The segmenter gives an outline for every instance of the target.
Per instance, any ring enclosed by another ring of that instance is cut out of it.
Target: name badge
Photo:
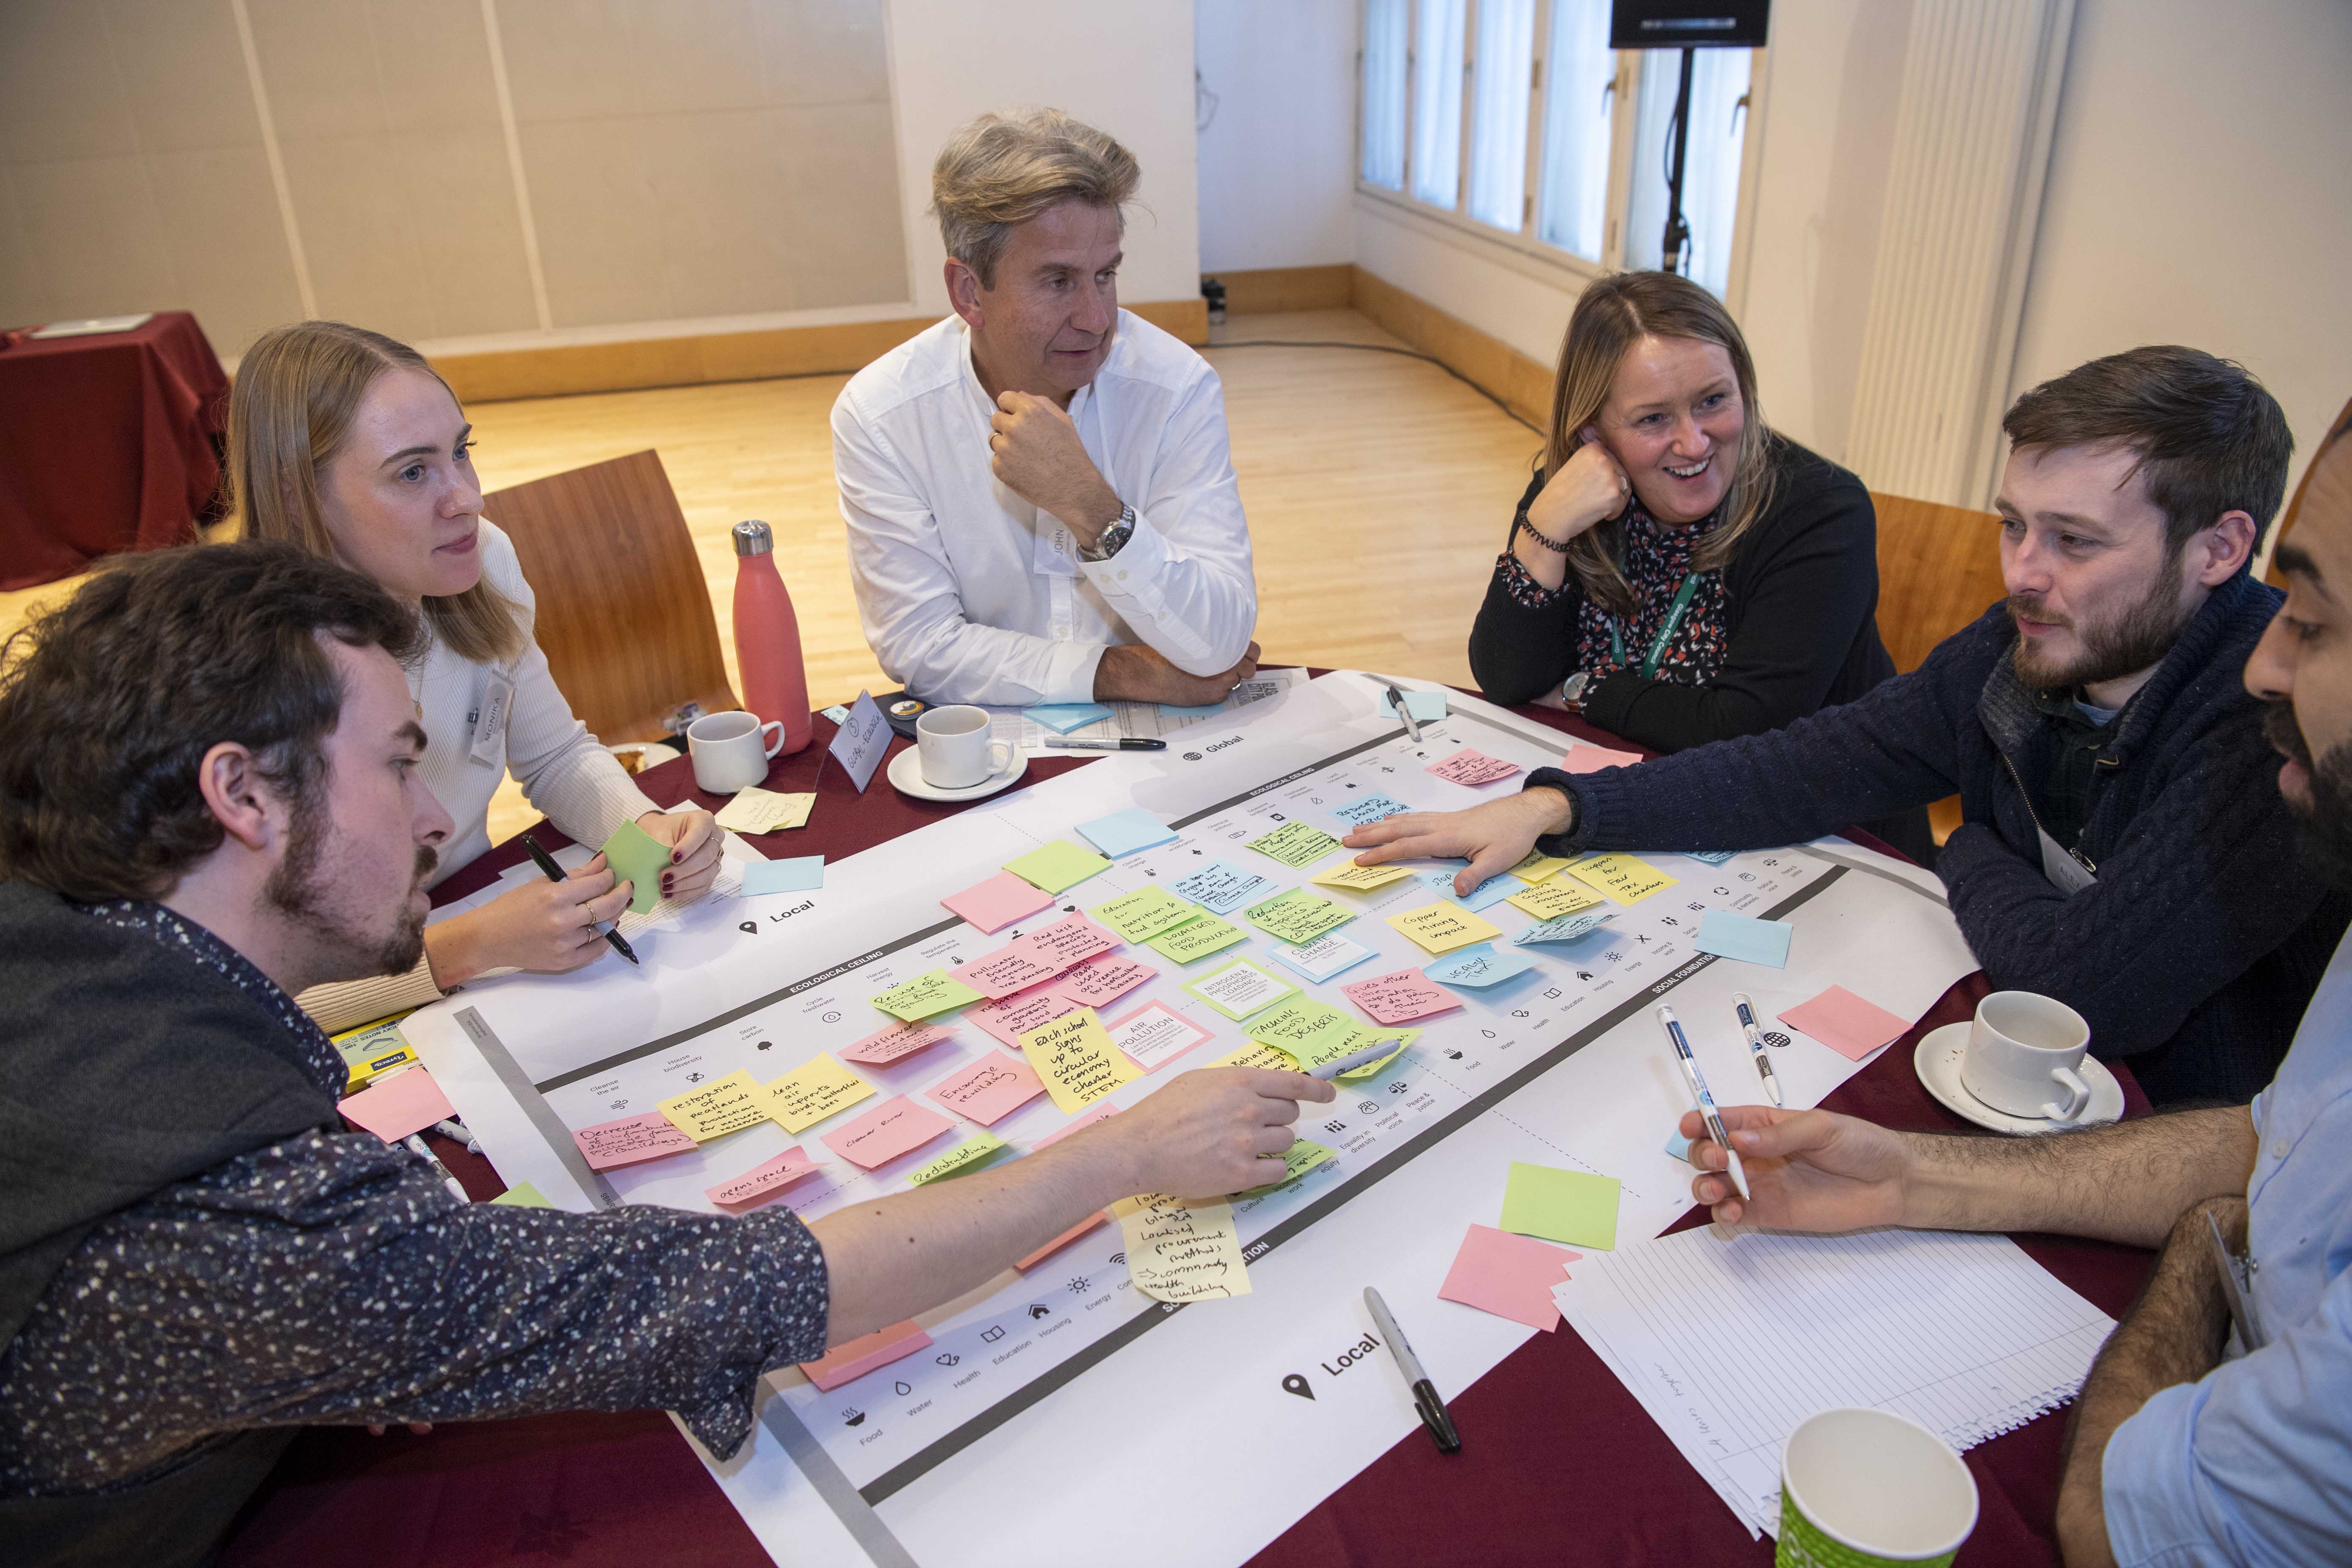
[[[1032,571],[1038,575],[1076,578],[1079,574],[1075,538],[1068,527],[1052,515],[1040,510],[1036,516]]]
[[[2095,884],[2095,875],[2063,848],[2043,829],[2037,828],[2045,878],[2063,893],[2070,896]]]
[[[503,766],[506,733],[514,689],[512,679],[500,671],[490,674],[488,688],[474,715],[469,760],[474,763],[492,767]]]

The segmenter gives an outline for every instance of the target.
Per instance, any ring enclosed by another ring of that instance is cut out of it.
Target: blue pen
[[[1661,1005],[1655,1012],[1668,1037],[1710,1138],[1727,1152],[1728,1176],[1737,1194],[1743,1201],[1751,1197],[1740,1160],[1733,1148],[1716,1105],[1682,1029],[1670,1006]]]
[[[1760,1077],[1774,1106],[1782,1109],[1784,1101],[1775,1071],[1769,1060],[1757,1021],[1752,999],[1746,993],[1734,993],[1732,999],[1737,1016]]]

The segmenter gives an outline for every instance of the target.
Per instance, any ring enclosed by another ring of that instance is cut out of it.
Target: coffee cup
[[[1799,1425],[1785,1441],[1782,1458],[1782,1511],[1774,1560],[1779,1568],[1870,1568],[1895,1564],[1936,1568],[1950,1563],[1979,1518],[1979,1489],[1966,1464],[1944,1439],[1916,1421],[1881,1410],[1850,1407],[1821,1411]]]
[[[686,733],[697,784],[705,793],[729,795],[762,783],[783,742],[784,726],[780,721],[762,723],[751,712],[735,710],[707,715],[692,722]]]
[[[938,789],[961,789],[976,785],[1010,767],[1014,752],[1013,746],[991,740],[990,719],[984,709],[971,705],[949,705],[931,708],[921,714],[916,724],[919,769],[926,783]]]
[[[2080,1073],[2091,1033],[2086,1021],[2071,1007],[2052,998],[2022,991],[2000,991],[1986,995],[1978,1005],[1959,1068],[1962,1087],[1985,1104],[2012,1116],[2070,1122],[2082,1116],[2092,1093]]]

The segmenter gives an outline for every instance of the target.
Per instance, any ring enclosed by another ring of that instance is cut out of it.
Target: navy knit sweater
[[[2089,814],[2076,849],[2096,869],[2096,883],[2069,897],[2045,879],[2032,809],[2015,763],[2044,718],[2013,669],[2014,625],[2000,605],[1937,647],[1917,669],[1780,731],[1714,743],[1635,766],[1576,776],[1546,768],[1528,781],[1564,791],[1577,805],[1571,831],[1542,842],[1549,854],[1617,848],[1755,848],[1795,843],[1958,792],[1965,817],[1937,861],[1958,924],[1992,984],[2061,997],[2090,1022],[2093,1055],[2128,1060],[2153,1101],[2247,1100],[2272,1078],[2352,910],[2305,865],[2294,819],[2275,786],[2281,759],[2260,735],[2261,704],[2243,689],[2242,668],[2283,596],[2243,575],[2214,591],[2116,725],[2092,784]]]

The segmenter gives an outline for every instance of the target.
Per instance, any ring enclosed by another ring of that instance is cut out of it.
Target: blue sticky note
[[[1441,691],[1427,691],[1401,689],[1405,699],[1407,711],[1415,721],[1427,722],[1445,719],[1448,715],[1447,695]],[[1393,700],[1384,690],[1380,699],[1383,711],[1392,713],[1396,710]]]
[[[1534,960],[1522,950],[1507,949],[1498,952],[1490,942],[1483,942],[1461,949],[1423,967],[1423,972],[1428,978],[1451,985],[1484,988],[1536,967]]]
[[[1248,903],[1255,902],[1275,890],[1275,885],[1264,877],[1241,869],[1221,859],[1211,862],[1209,866],[1171,884],[1171,889],[1179,896],[1218,915],[1228,914]]]
[[[772,859],[759,859],[743,867],[742,895],[747,896],[810,890],[823,888],[824,861],[822,856]]]
[[[1682,851],[1685,858],[1714,865],[1720,865],[1731,858],[1735,852],[1730,850],[1708,850],[1705,851]]]
[[[1161,717],[1183,720],[1206,719],[1221,713],[1224,709],[1224,702],[1196,706],[1184,706],[1163,703],[1159,705],[1159,712]]]
[[[1473,911],[1483,910],[1512,895],[1525,890],[1527,885],[1507,873],[1498,874],[1481,884],[1465,897],[1454,892],[1455,871],[1432,871],[1420,874],[1421,879],[1448,899]]]
[[[1412,809],[1383,795],[1375,793],[1349,801],[1332,810],[1331,815],[1351,826],[1365,826],[1395,814],[1406,812]]]
[[[1776,968],[1785,967],[1793,929],[1788,922],[1758,919],[1709,908],[1703,917],[1695,943],[1699,951],[1719,956]]]
[[[1149,812],[1140,808],[1129,808],[1076,826],[1076,830],[1091,841],[1102,855],[1114,860],[1147,847],[1172,841],[1179,836]]]
[[[1114,710],[1100,703],[1035,705],[1023,710],[1023,716],[1059,734],[1066,734],[1076,729],[1111,717]]]
[[[1665,1151],[1671,1157],[1690,1163],[1691,1141],[1676,1132],[1671,1135],[1665,1146]]]

